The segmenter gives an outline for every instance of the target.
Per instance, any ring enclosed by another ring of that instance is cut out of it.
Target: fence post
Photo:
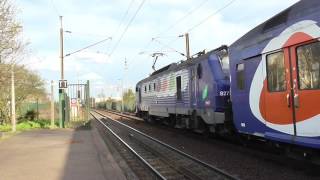
[[[65,102],[66,102],[65,109],[65,114],[66,112],[65,117],[65,122],[69,122],[70,118],[70,99],[68,95],[66,93]]]
[[[37,114],[36,113],[37,119],[38,121],[39,119],[39,99],[37,97],[36,102]]]
[[[59,102],[61,103],[59,107],[59,126],[60,128],[64,128],[65,116],[65,94],[63,90],[61,89],[59,89]]]
[[[55,112],[54,105],[54,91],[53,93],[54,89],[53,83],[54,83],[52,79],[51,84],[51,128],[54,128],[55,127],[54,122],[54,116]]]
[[[87,80],[86,89],[86,94],[85,92],[86,96],[86,116],[87,120],[89,120],[90,106],[90,89],[89,80]]]

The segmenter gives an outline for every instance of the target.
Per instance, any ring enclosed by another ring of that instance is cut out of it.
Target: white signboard
[[[67,80],[59,80],[59,89],[66,89],[67,87]]]

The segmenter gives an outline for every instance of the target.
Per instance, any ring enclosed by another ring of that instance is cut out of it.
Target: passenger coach
[[[234,124],[238,132],[262,137],[279,142],[315,148],[320,148],[320,78],[320,29],[319,25],[320,17],[320,1],[316,0],[305,0],[299,2],[250,31],[230,46],[229,53],[230,60],[232,103],[233,110]]]

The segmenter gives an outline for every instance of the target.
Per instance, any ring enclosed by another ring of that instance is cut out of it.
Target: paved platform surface
[[[114,160],[108,149],[95,128],[90,129],[92,130],[72,130],[68,129],[62,130],[37,130],[21,133],[8,139],[0,140],[0,180],[85,180],[101,180],[105,179],[116,180],[126,179],[126,178],[122,171]]]

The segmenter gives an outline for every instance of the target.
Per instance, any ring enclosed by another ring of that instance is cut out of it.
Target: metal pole
[[[86,97],[85,95],[86,99],[86,116],[87,120],[89,120],[90,108],[90,89],[89,80],[87,80],[87,83],[85,89],[86,87]]]
[[[190,52],[189,39],[189,34],[187,33],[185,33],[186,48],[186,50],[187,59],[190,59]]]
[[[54,81],[52,79],[51,84],[51,128],[54,128],[54,89],[53,85]]]
[[[60,16],[60,51],[61,67],[61,80],[64,80],[64,63],[63,48],[63,31],[62,20],[62,16]]]
[[[64,128],[65,114],[65,95],[64,88],[60,89],[59,90],[59,126],[60,128]],[[63,31],[62,20],[62,16],[60,16],[60,50],[61,68],[61,75],[60,79],[63,80],[64,80],[64,68],[63,57]]]
[[[14,64],[12,64],[11,73],[11,114],[12,128],[12,132],[15,132],[16,130],[16,120],[15,105],[15,91],[14,76]]]

